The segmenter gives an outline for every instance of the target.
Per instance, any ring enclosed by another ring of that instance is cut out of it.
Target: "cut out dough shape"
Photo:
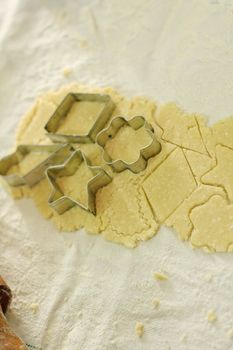
[[[229,245],[233,243],[233,205],[228,203],[226,199],[218,195],[214,195],[204,204],[193,209],[190,214],[190,218],[193,224],[194,228],[191,237],[191,241],[194,246],[201,247],[207,246],[211,250],[219,252],[227,252]]]
[[[217,165],[215,167],[202,177],[202,182],[206,184],[215,185],[224,187],[227,192],[229,198],[233,203],[233,150],[230,149],[224,146],[218,145],[216,148]]]
[[[74,146],[81,148],[92,164],[102,166],[111,173],[113,180],[109,185],[99,190],[96,196],[97,215],[95,216],[76,206],[60,216],[47,205],[50,189],[50,185],[45,179],[31,189],[24,187],[9,189],[13,197],[20,198],[24,196],[31,197],[44,217],[51,219],[58,229],[65,231],[74,231],[83,227],[92,234],[101,234],[105,238],[111,241],[123,244],[129,247],[135,247],[139,241],[145,240],[154,236],[158,230],[160,222],[175,229],[182,240],[188,240],[191,236],[191,243],[199,247],[209,247],[213,250],[224,251],[233,251],[232,231],[228,224],[232,214],[232,206],[228,204],[224,198],[227,191],[229,198],[233,199],[233,151],[228,147],[232,147],[231,131],[233,126],[233,118],[229,118],[209,128],[206,123],[206,119],[198,115],[188,115],[174,104],[165,105],[158,110],[156,104],[152,101],[139,97],[130,100],[123,97],[116,91],[110,88],[95,88],[74,84],[54,92],[50,92],[40,97],[32,108],[21,121],[16,138],[18,144],[47,144],[51,143],[44,130],[44,126],[58,105],[69,92],[84,92],[109,94],[116,105],[112,117],[121,115],[129,119],[137,115],[143,115],[154,128],[156,136],[161,143],[162,149],[158,155],[150,159],[146,169],[137,175],[127,171],[118,174],[114,173],[103,161],[101,149],[95,144],[78,144]],[[72,183],[66,184],[72,191],[78,179],[70,179]],[[84,111],[84,130],[89,127],[85,124],[85,108]],[[25,166],[33,166],[34,159]],[[217,142],[227,146],[216,146]],[[212,226],[214,217],[218,221]],[[211,185],[203,185],[204,180]],[[217,161],[215,153],[215,147],[217,151]],[[77,196],[82,192],[78,191]]]
[[[216,194],[224,196],[225,194],[222,188],[213,186],[201,185],[186,199],[183,202],[169,217],[166,221],[165,224],[170,227],[174,228],[178,234],[181,240],[188,240],[191,234],[193,227],[192,223],[189,216],[191,210],[195,207],[207,202],[209,198]]]
[[[163,222],[171,213],[175,211],[178,206],[193,192],[197,185],[183,152],[181,149],[177,148],[174,152],[173,151],[163,163],[147,178],[143,184],[144,189],[148,199],[154,211],[160,222]]]
[[[201,153],[206,154],[207,152],[205,148],[201,137],[195,115],[185,115],[183,111],[174,104],[171,103],[161,108],[156,116],[156,120],[159,125],[163,130],[163,134],[162,138],[167,141],[175,144],[183,148],[189,149]]]

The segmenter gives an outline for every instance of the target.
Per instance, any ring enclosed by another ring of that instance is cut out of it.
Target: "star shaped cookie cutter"
[[[103,152],[103,158],[106,164],[112,167],[115,172],[121,172],[127,169],[134,173],[138,173],[142,171],[147,167],[147,163],[148,159],[158,154],[161,150],[161,145],[156,138],[154,132],[153,127],[147,122],[143,116],[136,116],[128,121],[123,117],[119,116],[114,118],[113,118],[107,128],[103,129],[97,136],[96,141],[98,145],[102,148]],[[120,159],[114,160],[111,157],[107,152],[105,148],[106,145],[109,140],[115,137],[118,132],[123,126],[128,126],[136,130],[140,128],[144,127],[146,131],[151,137],[151,142],[144,147],[140,149],[140,154],[138,159],[134,162],[128,163]]]
[[[115,105],[111,99],[109,95],[102,94],[82,93],[69,93],[57,108],[45,126],[47,133],[51,140],[55,142],[76,143],[91,143],[95,142],[96,135],[101,131],[106,124],[110,118],[115,107]],[[103,108],[97,117],[94,123],[87,134],[83,135],[75,134],[70,135],[66,134],[61,134],[57,131],[59,127],[64,121],[72,107],[75,103],[80,101],[99,102],[104,104]]]
[[[16,187],[17,186],[27,185],[31,188],[45,177],[45,171],[49,166],[63,163],[70,154],[74,149],[69,144],[63,145],[59,145],[20,145],[17,147],[15,152],[5,157],[0,160],[0,176],[2,176],[10,186]],[[51,154],[43,161],[33,168],[28,172],[26,174],[20,175],[16,173],[8,174],[12,166],[20,164],[28,154],[33,153],[42,153],[44,152]]]
[[[58,212],[58,214],[62,214],[73,207],[78,206],[83,209],[96,215],[96,206],[95,199],[97,191],[111,182],[112,178],[108,174],[103,168],[96,166],[91,166],[82,151],[79,149],[73,152],[63,165],[54,166],[47,168],[46,174],[52,189],[52,192],[49,198],[48,203],[52,208]],[[56,181],[57,177],[65,177],[74,175],[83,161],[85,164],[93,174],[93,178],[90,179],[87,184],[88,201],[87,205],[86,205],[75,199],[71,197],[64,194]]]

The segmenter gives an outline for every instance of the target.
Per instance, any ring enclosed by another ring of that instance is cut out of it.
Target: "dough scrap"
[[[159,272],[155,272],[154,275],[154,279],[160,281],[165,281],[169,279],[169,277],[163,273]]]
[[[170,142],[183,148],[192,150],[201,153],[206,154],[207,152],[203,143],[202,139],[196,119],[196,115],[187,115],[177,106],[173,102],[162,107],[156,115],[156,121],[163,130],[162,138],[166,141]]]
[[[209,310],[207,314],[207,321],[210,323],[215,323],[213,322],[217,321],[217,316],[215,310]]]
[[[137,322],[135,326],[135,332],[137,336],[141,338],[143,336],[144,332],[144,326],[141,322]]]
[[[158,309],[160,305],[160,300],[158,298],[154,298],[152,302],[154,306],[154,308]]]
[[[168,104],[158,108],[154,102],[142,97],[127,99],[111,88],[95,88],[76,84],[72,84],[54,92],[49,92],[38,98],[34,105],[21,121],[17,131],[16,144],[52,144],[51,140],[47,137],[44,126],[59,104],[69,92],[84,92],[109,94],[116,106],[111,118],[121,115],[128,119],[141,114],[152,124],[156,137],[161,143],[162,149],[160,153],[148,161],[147,168],[138,174],[134,174],[127,170],[119,174],[115,173],[104,163],[101,148],[95,144],[73,144],[74,148],[80,148],[93,165],[102,166],[113,178],[112,182],[98,191],[96,195],[96,203],[97,215],[95,216],[77,206],[60,215],[50,208],[47,203],[51,188],[46,178],[32,188],[24,186],[18,188],[8,187],[9,191],[14,198],[30,197],[44,217],[51,220],[60,231],[74,231],[84,227],[89,233],[101,235],[108,240],[123,244],[128,247],[135,247],[139,241],[147,240],[155,235],[161,223],[176,230],[181,240],[189,240],[196,247],[202,247],[212,251],[233,251],[232,215],[233,191],[233,143],[232,138],[233,116],[210,127],[207,126],[206,118],[196,114],[188,115],[173,103]],[[75,132],[86,133],[102,107],[77,103],[58,131],[68,133],[73,132],[73,124],[79,114],[84,118],[82,124],[75,123]],[[86,191],[85,178],[87,174],[84,169],[62,184],[67,192],[85,201]],[[123,151],[128,160],[134,158],[138,152],[135,137],[126,132],[125,137],[129,143],[125,145],[123,141],[120,150],[119,141],[110,143],[114,156],[122,157],[118,153]],[[25,161],[25,168],[23,163],[14,170],[26,171],[36,165],[36,161],[30,154]],[[139,148],[143,139],[142,135],[137,140]]]
[[[201,205],[196,207],[192,210],[190,214],[190,218],[192,222],[194,228],[191,234],[191,241],[194,246],[198,247],[202,246],[206,246],[213,251],[220,252],[224,252],[228,251],[229,245],[233,243],[233,204],[229,204],[227,200],[223,197],[219,195],[214,195],[205,203]]]
[[[230,200],[233,202],[233,175],[232,177],[233,171],[233,150],[225,146],[218,145],[216,148],[217,165],[215,167],[202,177],[202,181],[203,183],[213,185],[220,186],[225,189]]]
[[[160,222],[162,222],[168,218],[177,208],[195,189],[197,185],[186,159],[182,149],[178,148],[169,155],[159,167],[155,169],[153,173],[144,181],[143,186],[149,202]]]

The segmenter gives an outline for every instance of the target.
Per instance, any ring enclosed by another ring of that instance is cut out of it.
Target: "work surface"
[[[128,350],[205,349],[227,350],[233,349],[233,306],[232,302],[233,286],[233,254],[208,254],[200,250],[192,250],[188,243],[182,243],[173,231],[163,227],[155,237],[133,249],[107,242],[102,237],[88,235],[84,232],[58,233],[51,223],[44,220],[29,199],[15,203],[4,190],[0,187],[0,271],[13,290],[14,298],[8,317],[13,328],[30,344],[44,350],[72,349],[93,350]],[[210,123],[233,114],[233,1],[206,0],[202,1],[134,1],[58,1],[2,0],[0,14],[0,155],[6,154],[13,143],[17,123],[39,94],[74,81],[97,86],[114,86],[127,96],[144,95],[161,103],[175,101],[187,111],[207,114]],[[137,321],[145,325],[145,335],[139,339],[133,331]],[[153,275],[158,270],[170,276],[167,282],[154,281]],[[214,324],[207,323],[208,310],[215,310],[218,318]],[[160,306],[157,310],[153,305],[154,298],[160,299]],[[71,68],[71,74],[66,77],[67,68]]]

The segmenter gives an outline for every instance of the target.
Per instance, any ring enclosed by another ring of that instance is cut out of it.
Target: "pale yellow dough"
[[[143,184],[143,188],[156,216],[161,223],[173,213],[176,209],[195,189],[197,185],[194,177],[187,162],[182,149],[177,148],[163,161],[145,181]]]
[[[98,102],[81,101],[74,103],[66,117],[65,123],[61,123],[58,129],[57,128],[57,133],[62,134],[74,135],[75,134],[82,135],[86,135],[89,131],[103,109],[105,104]],[[83,115],[85,118],[85,122],[83,122]]]
[[[157,117],[156,120],[159,125],[163,130],[162,138],[165,140],[183,148],[192,150],[201,153],[205,154],[207,153],[204,145],[202,139],[197,121],[195,115],[188,115],[183,112],[179,107],[174,104],[167,104],[161,108],[160,112]]]
[[[90,169],[86,166],[85,162],[82,162],[78,169],[73,175],[69,176],[61,177],[57,178],[56,182],[58,185],[63,194],[71,197],[82,205],[86,207],[88,207],[88,195],[87,186],[88,182],[93,176],[93,174]]]
[[[143,336],[144,332],[144,326],[141,322],[137,322],[135,326],[135,331],[136,335],[140,338]]]
[[[190,216],[193,225],[193,229],[191,237],[192,244],[198,247],[201,246],[206,246],[211,249],[215,251],[222,252],[227,251],[230,244],[233,243],[233,204],[229,204],[227,200],[221,196],[217,195],[213,195],[206,203],[196,207],[191,211]]]
[[[231,149],[225,146],[217,145],[216,147],[217,165],[205,175],[202,178],[202,182],[208,184],[221,187],[225,190],[230,200],[233,201],[233,149]]]
[[[128,163],[136,162],[140,155],[140,150],[152,142],[151,137],[145,129],[146,128],[141,128],[136,131],[128,126],[123,126],[118,132],[115,137],[111,139],[106,143],[105,150],[113,160],[121,159]]]
[[[233,251],[233,143],[232,139],[233,125],[233,118],[229,118],[211,127],[207,126],[205,117],[194,114],[188,115],[173,103],[162,106],[158,108],[154,102],[141,97],[127,99],[111,88],[95,88],[73,84],[55,92],[50,92],[40,97],[21,121],[16,137],[17,144],[51,144],[52,142],[45,133],[44,126],[59,104],[69,92],[108,93],[116,105],[112,117],[121,115],[129,119],[137,115],[142,115],[151,123],[162,146],[161,152],[149,160],[147,168],[137,175],[127,170],[116,174],[104,163],[101,148],[95,144],[75,144],[75,148],[80,147],[92,164],[102,166],[112,177],[112,182],[98,191],[96,198],[96,216],[76,206],[61,215],[52,210],[47,203],[51,187],[46,178],[31,189],[25,187],[9,188],[11,194],[16,198],[27,196],[31,197],[44,217],[52,220],[60,231],[74,231],[83,227],[92,234],[102,234],[104,238],[133,248],[141,241],[154,237],[161,224],[174,228],[182,240],[189,240],[196,247],[206,248],[210,251]],[[129,128],[122,128],[118,135],[107,144],[107,149],[113,158],[121,158],[129,162],[136,160],[141,147],[145,146],[150,140],[144,129],[136,131]],[[57,132],[86,134],[102,108],[102,104],[82,102],[75,105]],[[87,167],[81,166],[73,176],[61,178],[58,182],[64,193],[87,205],[87,185],[92,175]],[[28,156],[25,161],[13,170],[21,174],[38,163],[38,159]]]
[[[209,310],[207,314],[207,320],[209,323],[213,323],[217,321],[217,316],[215,311],[213,310]]]

